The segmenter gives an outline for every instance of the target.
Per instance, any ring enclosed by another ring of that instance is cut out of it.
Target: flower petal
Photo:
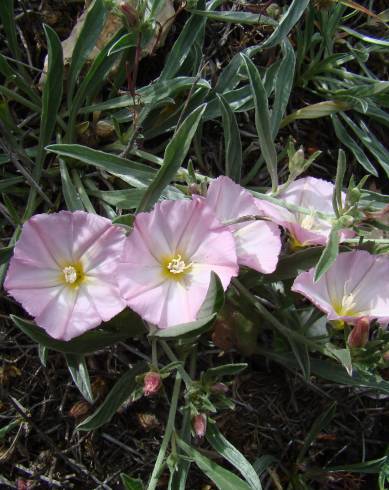
[[[238,263],[256,270],[265,274],[272,273],[276,268],[281,247],[280,231],[279,227],[272,223],[257,221],[236,228],[234,234],[237,250]]]

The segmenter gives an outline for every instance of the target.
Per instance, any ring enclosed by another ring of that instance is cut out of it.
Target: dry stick
[[[32,419],[30,415],[26,413],[25,409],[23,408],[17,400],[10,395],[8,395],[9,400],[14,408],[23,418],[27,422],[33,427],[38,434],[47,444],[57,456],[61,459],[74,470],[80,474],[85,475],[91,479],[97,484],[101,486],[106,490],[110,490],[112,488],[102,482],[92,474],[88,472],[88,470],[63,454],[56,446],[51,439],[51,438],[46,435]]]

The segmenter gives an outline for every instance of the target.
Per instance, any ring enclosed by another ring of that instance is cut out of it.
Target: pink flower
[[[147,321],[161,328],[165,328],[179,324],[194,321],[199,310],[206,296],[212,271],[218,275],[225,290],[233,277],[238,273],[234,240],[230,232],[222,227],[210,209],[199,200],[179,200],[159,202],[150,213],[138,213],[134,223],[134,230],[126,239],[118,272],[119,287],[122,295],[129,306]]]
[[[25,309],[48,334],[56,339],[69,340],[111,319],[125,307],[125,303],[121,300],[115,280],[115,271],[124,240],[124,233],[107,219],[96,215],[80,211],[73,212],[62,211],[58,213],[36,215],[24,224],[21,236],[15,247],[5,282],[5,288]]]
[[[292,290],[305,296],[320,309],[326,313],[329,320],[339,320],[349,323],[354,324],[363,317],[370,321],[374,319],[383,320],[389,316],[389,290],[388,286],[389,268],[389,257],[382,255],[372,255],[366,251],[351,251],[353,252],[340,253],[331,267],[321,278],[318,282],[314,283],[314,268],[302,273],[295,279]]]
[[[325,245],[328,239],[332,226],[332,222],[336,217],[333,210],[332,199],[334,188],[333,184],[324,180],[311,177],[306,177],[295,181],[288,186],[285,191],[281,191],[277,198],[293,205],[310,210],[309,214],[303,213],[296,211],[292,211],[264,200],[256,199],[257,207],[271,220],[287,229],[292,236],[292,240],[295,246],[320,245]],[[341,233],[341,240],[354,236],[353,230],[343,230]],[[328,218],[319,217],[317,212],[326,214]],[[345,194],[342,192],[342,199],[345,200]]]
[[[228,226],[234,236],[239,264],[249,267],[263,273],[271,273],[275,270],[281,248],[280,231],[278,225],[264,221],[249,221]],[[233,182],[230,178],[222,176],[213,181],[209,187],[205,202],[212,210],[221,222],[232,220],[240,217],[260,214],[256,205],[254,197],[246,190],[239,185]]]

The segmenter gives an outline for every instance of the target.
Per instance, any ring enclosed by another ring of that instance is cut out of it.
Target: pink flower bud
[[[146,373],[144,377],[144,382],[143,391],[145,396],[151,396],[156,394],[159,390],[161,386],[161,378],[159,373],[150,371],[151,372]]]
[[[194,416],[192,420],[192,423],[193,429],[195,433],[198,438],[202,438],[205,436],[207,425],[207,416],[204,414],[199,414],[195,416]]]
[[[358,320],[350,333],[348,337],[348,345],[353,348],[363,347],[367,344],[368,340],[370,323],[368,317],[363,317]]]
[[[224,394],[228,392],[229,390],[228,386],[226,384],[219,382],[220,383],[216,383],[211,387],[211,391],[214,393],[219,394]]]
[[[386,351],[383,355],[383,357],[384,361],[388,362],[389,360],[389,351]]]

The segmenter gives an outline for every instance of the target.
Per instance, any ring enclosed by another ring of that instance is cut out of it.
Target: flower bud
[[[355,204],[358,203],[361,197],[361,191],[356,187],[355,187],[350,191],[348,196],[351,203],[351,204]]]
[[[389,362],[389,351],[387,351],[383,354],[383,358],[385,362]]]
[[[198,438],[202,438],[205,436],[207,425],[207,417],[206,415],[202,413],[197,415],[193,417],[192,422],[193,429],[195,433]]]
[[[122,12],[125,16],[130,27],[134,27],[138,25],[139,21],[139,18],[137,10],[127,1],[124,1],[120,2],[119,7]]]
[[[216,394],[224,394],[228,392],[229,390],[228,386],[226,384],[219,382],[220,383],[216,383],[212,386],[211,387],[211,391]]]
[[[279,5],[275,3],[271,3],[267,8],[266,10],[266,14],[274,19],[278,19],[279,18],[281,13],[281,9]]]
[[[156,394],[159,390],[161,386],[161,378],[159,373],[150,371],[151,372],[146,373],[144,377],[144,379],[143,392],[145,396],[151,396]]]
[[[364,317],[356,321],[355,325],[350,333],[348,337],[348,345],[353,348],[357,348],[362,347],[366,345],[368,341],[370,323],[368,317]]]

